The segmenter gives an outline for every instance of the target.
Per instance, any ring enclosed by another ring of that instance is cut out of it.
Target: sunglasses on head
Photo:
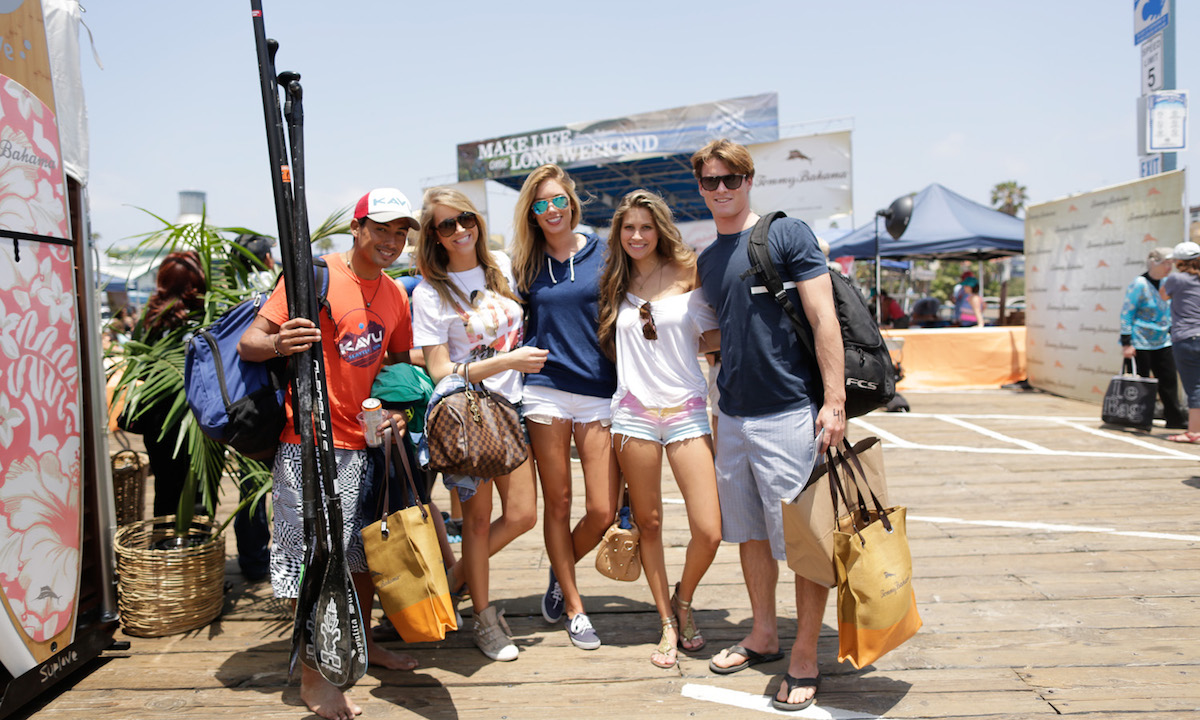
[[[643,335],[645,339],[653,341],[658,339],[656,328],[652,314],[651,307],[649,302],[644,302],[639,308],[639,313],[643,323]]]
[[[699,178],[699,182],[702,188],[708,191],[713,191],[717,190],[719,184],[723,183],[726,188],[730,190],[735,190],[739,188],[747,175],[742,174],[729,174],[718,176],[703,176]]]
[[[439,236],[444,237],[450,237],[455,233],[459,224],[464,229],[468,230],[476,227],[477,223],[477,218],[474,212],[464,211],[456,216],[446,219],[436,224],[435,228]]]
[[[537,200],[532,204],[532,210],[535,215],[540,215],[544,214],[548,211],[551,204],[558,209],[564,209],[568,207],[569,203],[567,196],[563,195],[559,195],[552,198]]]

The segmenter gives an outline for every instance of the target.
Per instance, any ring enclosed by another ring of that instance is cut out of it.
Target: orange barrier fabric
[[[898,386],[899,391],[941,388],[973,388],[994,387],[1026,379],[1026,328],[1022,326],[1001,326],[1003,327],[882,330],[884,337],[894,340],[903,340],[902,348],[892,350],[892,357],[902,363],[905,378]]]

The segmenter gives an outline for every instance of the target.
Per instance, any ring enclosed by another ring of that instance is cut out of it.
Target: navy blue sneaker
[[[549,575],[549,585],[541,603],[542,614],[546,622],[553,624],[560,622],[564,614],[565,604],[561,588],[551,568]]]
[[[590,622],[586,614],[580,613],[569,619],[567,626],[567,631],[571,642],[577,647],[584,650],[595,650],[601,646],[601,641]]]

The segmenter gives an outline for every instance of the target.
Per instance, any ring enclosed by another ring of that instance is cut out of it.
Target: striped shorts
[[[802,476],[798,468],[812,468],[816,451],[814,427],[817,408],[810,404],[803,407],[762,416],[744,417],[719,413],[716,461],[717,480],[722,520],[722,540],[738,543],[754,540],[769,540],[773,557],[780,561],[786,558],[780,501],[796,498],[807,480],[807,472]]]
[[[305,542],[302,510],[301,449],[298,444],[282,443],[278,447],[273,470],[273,538],[270,557],[271,582],[275,597],[296,599],[305,556]],[[343,516],[342,541],[350,572],[368,572],[360,531],[367,517],[360,517],[360,496],[365,490],[364,483],[368,470],[367,450],[334,449],[337,471],[336,484]],[[325,496],[323,490],[320,494],[323,509]]]

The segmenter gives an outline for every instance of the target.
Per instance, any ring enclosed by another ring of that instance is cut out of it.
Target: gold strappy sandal
[[[667,630],[677,627],[675,618],[661,618],[662,630],[662,635],[659,643],[655,650],[655,655],[661,655],[668,658],[668,662],[660,662],[652,655],[651,662],[657,667],[665,669],[669,669],[675,667],[677,663],[677,649],[674,643],[670,642],[667,637]]]
[[[706,646],[706,641],[697,628],[695,624],[691,601],[684,601],[679,598],[679,583],[676,583],[674,592],[671,600],[672,606],[678,619],[679,635],[679,646],[686,652],[696,652],[701,650]],[[686,646],[684,643],[700,643],[691,647]]]

